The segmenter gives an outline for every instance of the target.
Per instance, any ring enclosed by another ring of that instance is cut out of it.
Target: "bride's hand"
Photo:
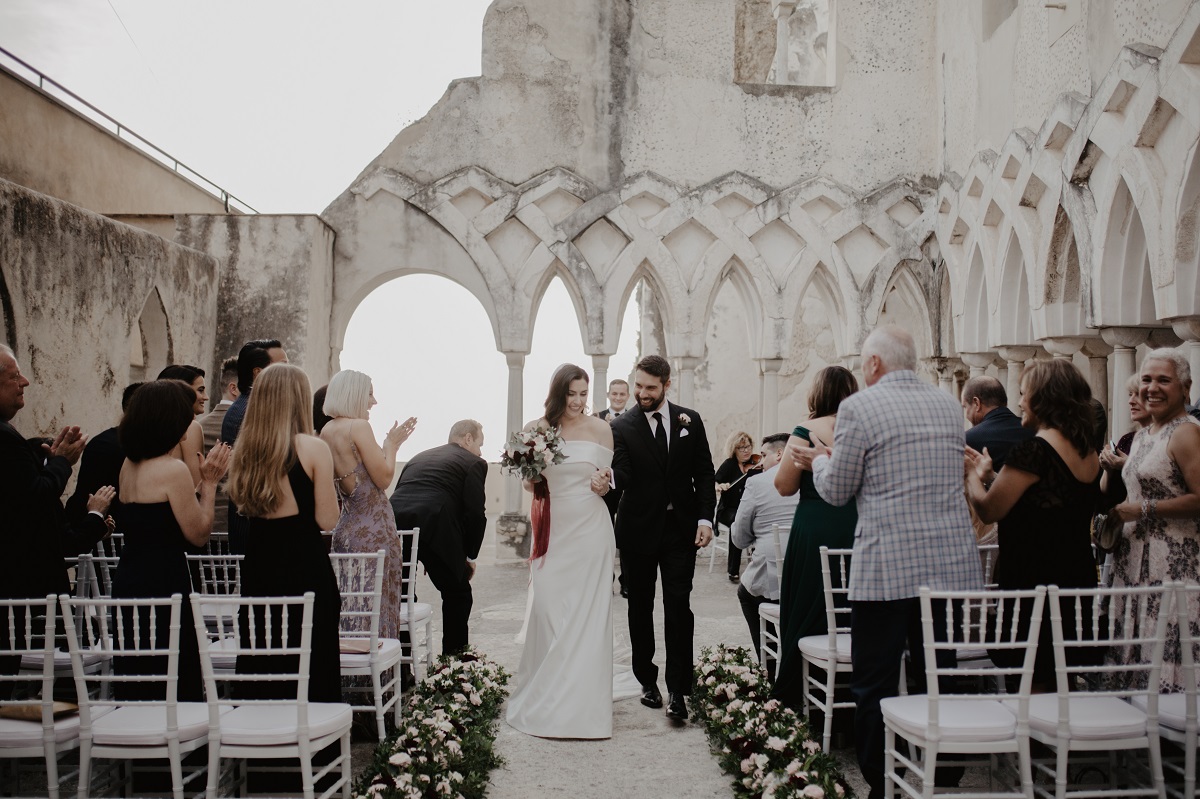
[[[591,490],[599,496],[604,496],[610,489],[610,476],[611,470],[607,468],[596,470],[591,479]]]

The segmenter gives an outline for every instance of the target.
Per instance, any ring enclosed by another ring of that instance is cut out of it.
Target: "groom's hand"
[[[707,545],[712,539],[712,528],[705,525],[698,525],[697,528],[695,540],[695,546],[698,548],[702,548]]]

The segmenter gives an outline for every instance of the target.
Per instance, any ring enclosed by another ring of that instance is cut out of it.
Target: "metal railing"
[[[65,105],[69,108],[166,167],[222,202],[225,210],[248,214],[258,214],[257,210],[166,152],[98,108],[4,48],[0,47],[0,68]]]

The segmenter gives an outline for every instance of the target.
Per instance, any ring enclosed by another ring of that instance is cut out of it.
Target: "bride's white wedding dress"
[[[517,686],[508,703],[507,720],[516,729],[538,737],[591,739],[612,737],[613,639],[611,612],[614,542],[611,520],[604,501],[589,488],[595,469],[610,467],[613,453],[610,449],[590,441],[564,441],[565,461],[544,471],[550,494],[551,523],[547,555],[532,564],[529,606],[523,654],[517,674]]]

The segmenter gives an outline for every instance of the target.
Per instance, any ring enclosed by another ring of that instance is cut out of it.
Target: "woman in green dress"
[[[780,586],[781,632],[780,649],[781,655],[772,696],[799,712],[803,704],[802,659],[797,649],[797,641],[805,636],[826,634],[827,630],[819,547],[848,548],[853,546],[857,514],[855,501],[839,508],[829,505],[816,493],[812,472],[798,468],[786,450],[775,477],[775,486],[781,495],[790,496],[799,491],[801,498],[795,514],[786,551]],[[789,446],[794,442],[806,447],[832,444],[838,407],[843,400],[858,390],[857,381],[849,370],[839,366],[827,366],[818,373],[808,398],[810,419],[794,429]]]

